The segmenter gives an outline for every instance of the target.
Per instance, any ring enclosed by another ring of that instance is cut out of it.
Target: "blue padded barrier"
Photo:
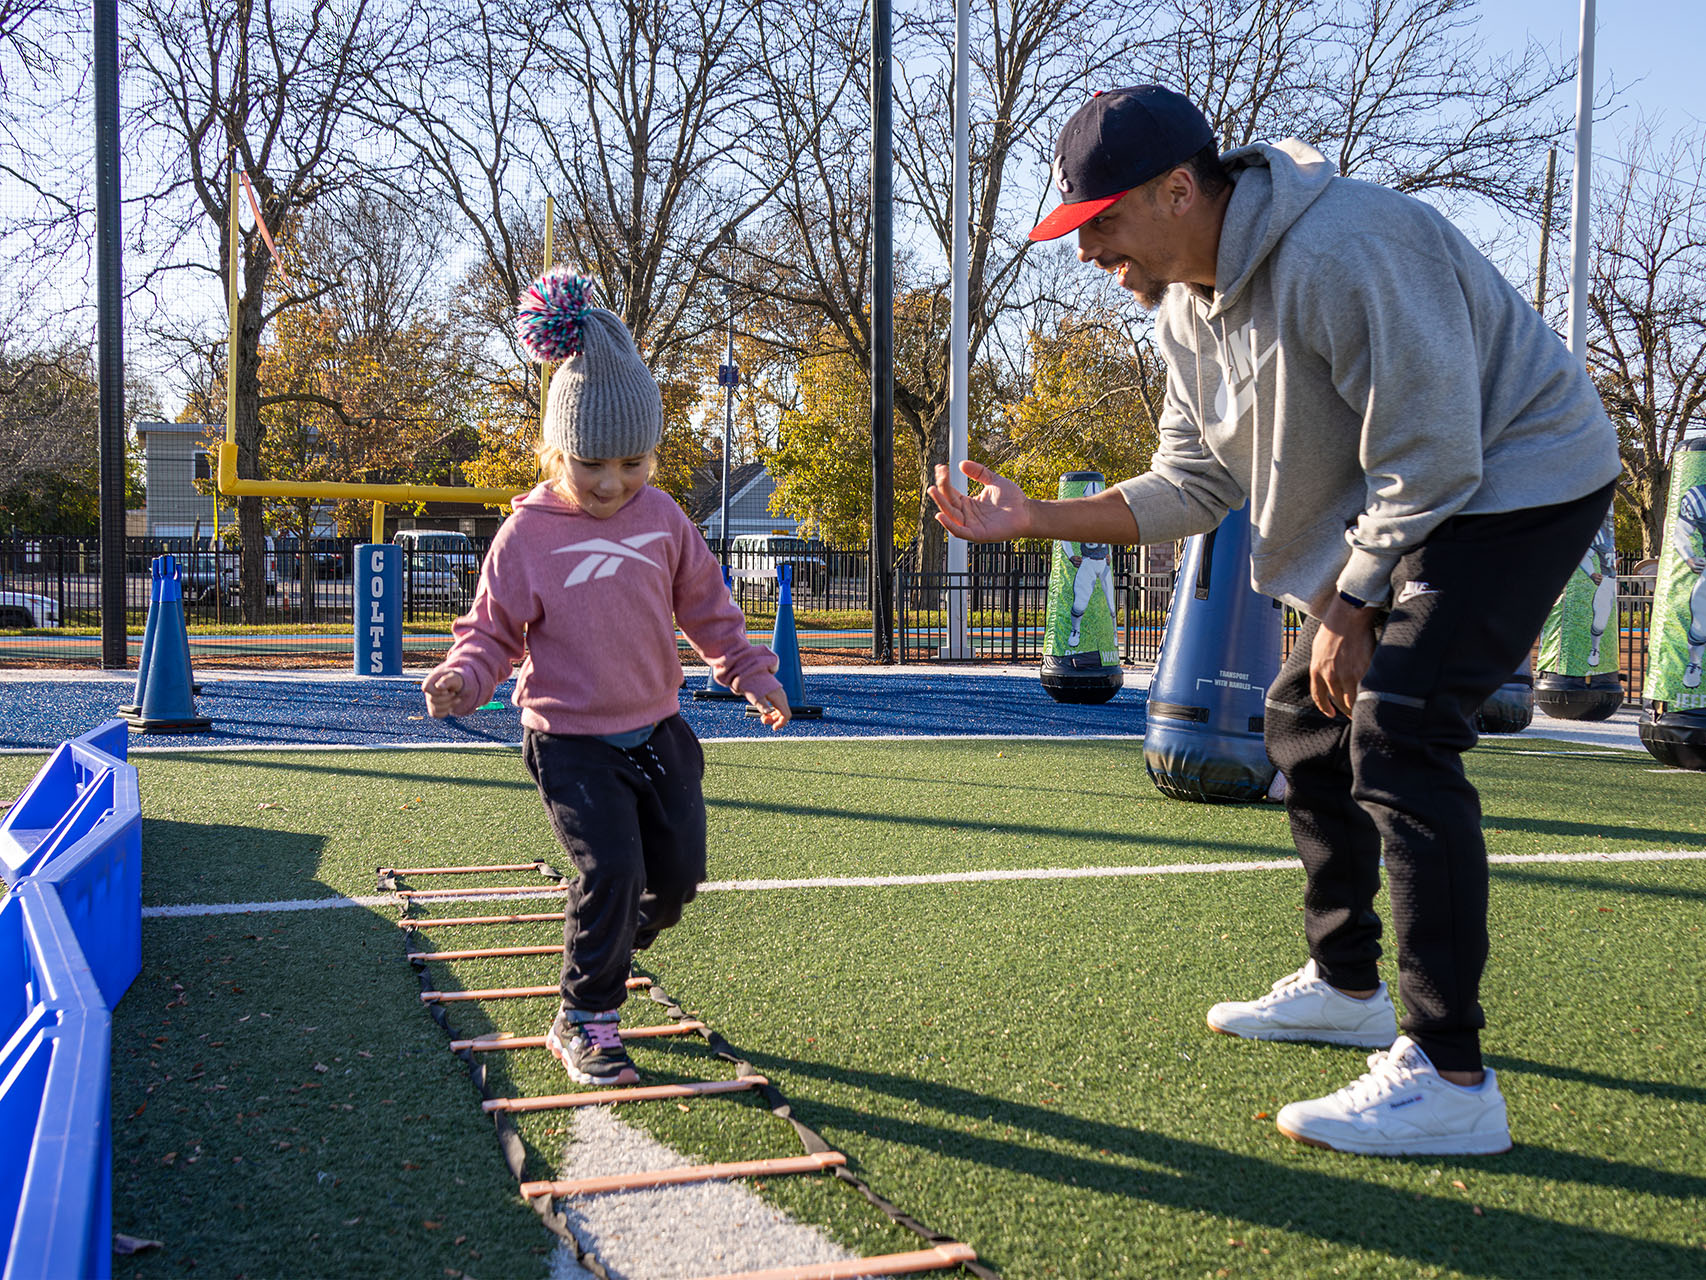
[[[108,1009],[114,1008],[141,968],[141,811],[136,769],[123,760],[129,725],[116,719],[65,745],[92,779],[77,802],[80,808],[100,813],[93,823],[69,824],[79,833],[74,841],[59,838],[43,849],[34,877],[55,887]],[[91,744],[115,739],[119,748],[116,756]]]
[[[102,814],[79,803],[85,791],[109,765],[112,758],[71,741],[57,747],[17,801],[0,820],[0,874],[13,885],[38,867],[51,849],[82,837]]]
[[[77,740],[88,747],[106,754],[121,762],[126,761],[130,734],[127,722],[121,719],[112,719],[80,736]]]
[[[83,961],[72,925],[50,886],[25,880],[0,906],[0,1146],[0,1217],[9,1235],[3,1274],[5,1280],[56,1280],[61,1277],[110,1278],[111,1271],[110,1017],[89,966]]]
[[[109,1009],[115,1006],[139,973],[141,961],[141,817],[134,770],[122,765],[106,774],[100,785],[112,792],[110,808],[94,827],[76,843],[52,855],[32,879],[53,886],[75,932],[81,951],[96,979],[102,999]]]

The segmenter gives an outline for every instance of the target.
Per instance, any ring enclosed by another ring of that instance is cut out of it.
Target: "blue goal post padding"
[[[84,962],[72,924],[50,886],[28,879],[0,904],[0,1222],[5,1228],[4,1280],[43,1280],[71,1276],[108,1280],[111,1274],[110,1016],[88,965]]]

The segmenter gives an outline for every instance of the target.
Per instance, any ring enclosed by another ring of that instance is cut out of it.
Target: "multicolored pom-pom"
[[[580,354],[583,348],[583,322],[591,306],[592,281],[563,266],[552,270],[531,284],[519,300],[518,335],[521,346],[536,363],[560,362]]]

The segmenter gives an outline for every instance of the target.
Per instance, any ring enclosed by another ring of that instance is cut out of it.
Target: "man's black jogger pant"
[[[1481,704],[1512,675],[1535,641],[1545,618],[1604,518],[1610,499],[1610,486],[1587,497],[1550,507],[1448,518],[1418,549],[1402,557],[1392,579],[1393,598],[1350,718],[1324,716],[1311,701],[1308,663],[1318,624],[1308,620],[1268,694],[1264,723],[1267,753],[1289,782],[1286,803],[1294,840],[1306,870],[1305,921],[1309,950],[1326,982],[1348,991],[1375,987],[1382,925],[1373,908],[1384,853],[1403,1005],[1402,1028],[1441,1070],[1479,1070],[1483,1015],[1478,992],[1487,954],[1488,875],[1478,794],[1466,777],[1460,755],[1477,741],[1472,721]]]

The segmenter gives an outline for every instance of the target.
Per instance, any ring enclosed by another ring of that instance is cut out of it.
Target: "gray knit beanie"
[[[592,282],[559,267],[534,283],[520,301],[519,329],[522,345],[536,361],[562,363],[552,375],[542,433],[544,441],[579,459],[637,458],[658,446],[662,430],[662,403],[657,383],[641,359],[631,335],[618,315],[588,303]]]

